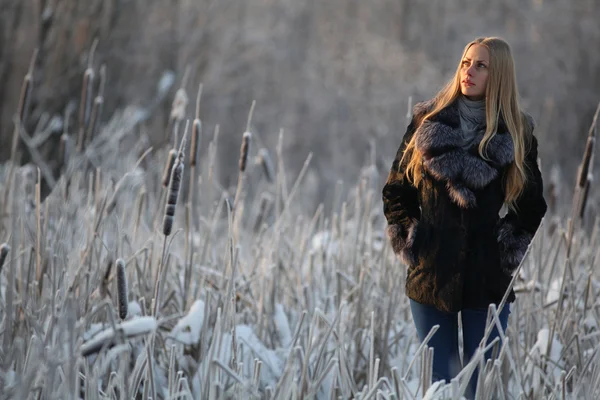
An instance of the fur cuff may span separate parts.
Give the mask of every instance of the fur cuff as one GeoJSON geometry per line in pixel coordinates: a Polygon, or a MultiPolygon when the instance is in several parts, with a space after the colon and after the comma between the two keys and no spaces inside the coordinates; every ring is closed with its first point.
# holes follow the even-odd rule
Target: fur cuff
{"type": "Polygon", "coordinates": [[[405,265],[417,265],[417,256],[413,250],[416,229],[418,222],[414,221],[410,226],[406,234],[402,225],[396,224],[388,225],[386,231],[394,252],[405,265]]]}
{"type": "Polygon", "coordinates": [[[506,274],[511,275],[521,262],[533,237],[529,233],[517,228],[511,222],[503,222],[498,229],[498,238],[497,238],[499,245],[501,267],[506,274]]]}

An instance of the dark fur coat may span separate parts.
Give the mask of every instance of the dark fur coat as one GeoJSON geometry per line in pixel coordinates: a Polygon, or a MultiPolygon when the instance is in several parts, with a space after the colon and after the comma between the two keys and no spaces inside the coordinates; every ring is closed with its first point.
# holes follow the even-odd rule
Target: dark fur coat
{"type": "MultiPolygon", "coordinates": [[[[419,125],[418,121],[429,111],[433,101],[415,104],[412,120],[407,129],[382,191],[384,211],[388,224],[387,232],[394,251],[408,267],[406,286],[407,295],[415,301],[433,306],[442,311],[455,312],[464,308],[485,308],[491,303],[499,303],[508,287],[512,273],[519,265],[547,209],[543,194],[543,181],[537,162],[537,140],[532,133],[526,140],[525,170],[528,178],[525,188],[516,203],[517,212],[510,211],[501,219],[499,214],[505,200],[504,177],[514,158],[513,141],[501,118],[496,133],[489,143],[485,161],[478,153],[478,147],[483,135],[476,138],[467,150],[461,146],[460,120],[456,103],[447,107],[437,115],[419,125]],[[417,189],[406,178],[406,161],[400,163],[405,148],[414,134],[416,148],[423,154],[422,172],[423,178],[417,189]]],[[[507,301],[514,302],[515,296],[512,290],[507,301]]],[[[533,132],[533,119],[527,118],[530,124],[533,132]]]]}

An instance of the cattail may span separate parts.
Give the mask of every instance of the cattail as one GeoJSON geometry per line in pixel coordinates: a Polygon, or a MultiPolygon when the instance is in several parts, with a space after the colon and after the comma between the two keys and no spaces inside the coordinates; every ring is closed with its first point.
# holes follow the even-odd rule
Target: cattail
{"type": "Polygon", "coordinates": [[[104,96],[103,98],[106,76],[106,68],[103,64],[100,70],[100,79],[99,90],[97,95],[94,100],[89,124],[88,127],[86,143],[90,143],[96,135],[103,108],[104,102],[104,96]]]}
{"type": "Polygon", "coordinates": [[[27,115],[27,112],[31,95],[33,83],[33,72],[37,56],[39,50],[35,49],[30,64],[28,72],[24,78],[19,100],[18,113],[19,119],[22,123],[26,119],[27,115]]]}
{"type": "Polygon", "coordinates": [[[163,234],[166,236],[170,235],[172,231],[172,227],[182,179],[184,167],[183,161],[186,138],[188,128],[188,124],[186,121],[186,126],[178,154],[172,169],[170,179],[165,210],[165,214],[163,220],[163,234]]]}
{"type": "Polygon", "coordinates": [[[96,39],[92,45],[92,46],[88,60],[88,66],[84,72],[83,79],[78,118],[79,126],[79,130],[77,146],[77,150],[80,152],[83,150],[86,130],[90,113],[91,107],[93,88],[94,77],[95,73],[92,67],[94,54],[98,42],[96,39]]]}
{"type": "Polygon", "coordinates": [[[587,177],[583,190],[580,207],[579,212],[579,218],[583,220],[589,193],[592,181],[592,176],[590,173],[587,177]]]}
{"type": "Polygon", "coordinates": [[[163,223],[163,234],[166,236],[170,235],[172,231],[172,227],[178,198],[184,166],[183,165],[182,154],[180,153],[173,167],[171,175],[167,201],[163,223]]]}
{"type": "Polygon", "coordinates": [[[0,245],[0,271],[2,270],[3,266],[9,251],[10,251],[10,246],[6,243],[2,243],[4,244],[0,245]]]}
{"type": "Polygon", "coordinates": [[[192,129],[192,134],[190,154],[190,166],[196,166],[197,151],[200,142],[202,130],[202,125],[201,121],[199,117],[200,106],[200,102],[202,91],[203,85],[200,83],[197,95],[196,102],[195,118],[193,122],[192,129]]]}
{"type": "Polygon", "coordinates": [[[258,163],[262,166],[265,177],[269,183],[274,181],[274,169],[272,160],[268,151],[266,148],[261,148],[258,153],[257,159],[257,163],[258,163]]]}
{"type": "Polygon", "coordinates": [[[261,197],[259,208],[259,212],[256,219],[254,227],[255,232],[259,231],[261,226],[263,222],[267,217],[271,207],[272,201],[271,196],[265,193],[261,197]]]}
{"type": "Polygon", "coordinates": [[[579,188],[583,188],[587,180],[590,164],[593,153],[595,141],[595,136],[589,136],[587,140],[584,156],[580,167],[578,181],[579,188]]]}
{"type": "Polygon", "coordinates": [[[165,188],[169,186],[170,179],[172,170],[174,165],[177,153],[176,149],[171,149],[168,154],[168,157],[164,172],[163,173],[162,184],[165,188]]]}
{"type": "Polygon", "coordinates": [[[88,120],[91,107],[91,99],[92,99],[94,72],[90,65],[84,72],[80,104],[78,121],[79,121],[78,150],[80,152],[83,150],[85,137],[84,137],[88,120]]]}
{"type": "Polygon", "coordinates": [[[124,259],[120,258],[116,260],[117,274],[117,292],[119,317],[124,320],[127,316],[128,306],[128,292],[127,279],[125,269],[125,264],[124,259]]]}
{"type": "Polygon", "coordinates": [[[250,144],[251,133],[247,130],[245,133],[244,131],[242,143],[240,151],[239,168],[240,172],[244,172],[246,168],[249,150],[250,144]]]}
{"type": "Polygon", "coordinates": [[[193,122],[192,129],[191,147],[190,152],[190,165],[195,167],[197,160],[197,151],[201,137],[202,127],[201,121],[199,118],[195,118],[193,122]]]}

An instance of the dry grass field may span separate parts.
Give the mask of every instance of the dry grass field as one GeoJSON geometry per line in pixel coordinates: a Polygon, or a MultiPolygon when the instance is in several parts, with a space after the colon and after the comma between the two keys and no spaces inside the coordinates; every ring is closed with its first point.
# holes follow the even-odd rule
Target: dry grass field
{"type": "MultiPolygon", "coordinates": [[[[291,180],[283,150],[289,138],[282,129],[276,147],[269,148],[253,128],[255,102],[248,109],[247,123],[239,127],[239,153],[218,161],[219,126],[208,132],[200,119],[202,85],[193,94],[180,87],[174,96],[166,128],[166,146],[154,147],[141,125],[147,117],[145,109],[133,106],[119,109],[103,124],[96,120],[104,101],[103,91],[91,89],[90,77],[102,80],[105,72],[91,67],[85,71],[76,126],[63,125],[59,151],[51,158],[61,169],[57,179],[36,149],[48,138],[53,120],[41,120],[34,131],[28,131],[19,123],[31,95],[29,75],[25,77],[17,110],[10,159],[0,169],[0,334],[0,386],[2,398],[29,399],[311,399],[459,399],[475,366],[481,365],[478,398],[551,399],[591,399],[600,398],[600,273],[600,221],[589,201],[598,110],[591,126],[571,197],[572,208],[567,219],[549,211],[513,282],[518,298],[512,305],[508,332],[493,345],[500,359],[486,365],[480,357],[465,363],[462,373],[453,382],[431,384],[431,349],[417,342],[404,289],[405,267],[394,256],[385,237],[375,150],[354,181],[337,183],[334,198],[307,214],[300,205],[313,182],[306,179],[313,167],[314,155],[307,151],[302,169],[291,180]],[[216,162],[232,163],[238,171],[237,185],[223,187],[214,174],[216,162]],[[19,141],[32,155],[36,164],[18,165],[19,141]],[[48,196],[42,196],[41,179],[49,183],[48,196]]],[[[549,201],[558,195],[559,181],[547,180],[549,201]]],[[[490,323],[498,311],[490,307],[490,323]]]]}

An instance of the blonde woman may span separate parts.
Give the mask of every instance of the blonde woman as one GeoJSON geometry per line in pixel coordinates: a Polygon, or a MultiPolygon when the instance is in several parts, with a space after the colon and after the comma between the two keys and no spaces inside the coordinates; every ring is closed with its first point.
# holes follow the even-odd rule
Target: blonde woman
{"type": "MultiPolygon", "coordinates": [[[[462,317],[465,364],[471,358],[484,335],[488,304],[500,302],[509,285],[513,271],[517,268],[547,209],[543,193],[542,177],[537,164],[537,141],[533,133],[533,120],[519,106],[514,64],[510,46],[501,38],[487,37],[471,41],[465,48],[454,76],[432,100],[414,105],[412,118],[399,148],[382,192],[388,236],[394,251],[407,266],[406,293],[410,299],[412,315],[419,338],[423,340],[435,324],[440,326],[428,344],[434,348],[433,379],[450,381],[460,369],[458,349],[458,311],[462,317]],[[502,205],[507,205],[507,214],[500,219],[502,205]]],[[[510,311],[507,303],[500,315],[502,329],[506,329],[510,311]]],[[[512,288],[507,302],[516,300],[512,288]]],[[[490,341],[499,334],[494,328],[490,341]]],[[[477,383],[473,379],[470,389],[477,383]]]]}

